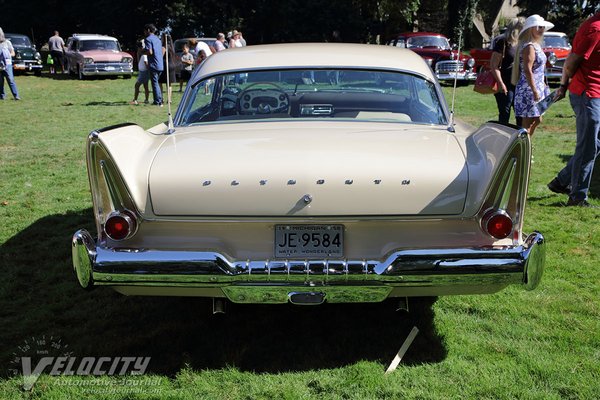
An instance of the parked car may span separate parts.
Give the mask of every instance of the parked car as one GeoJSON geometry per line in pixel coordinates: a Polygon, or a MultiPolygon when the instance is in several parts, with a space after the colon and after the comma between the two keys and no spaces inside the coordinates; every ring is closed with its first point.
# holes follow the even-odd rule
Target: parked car
{"type": "Polygon", "coordinates": [[[172,121],[147,130],[130,122],[92,131],[87,141],[87,163],[97,232],[77,231],[72,238],[73,266],[81,287],[108,286],[125,295],[203,296],[240,303],[278,303],[311,304],[347,302],[376,302],[395,297],[493,293],[515,283],[532,290],[540,283],[545,257],[544,237],[539,233],[524,234],[523,223],[530,166],[531,143],[525,130],[492,122],[477,128],[452,119],[437,78],[423,59],[410,50],[382,46],[335,43],[254,45],[212,55],[196,71],[172,121]]]}
{"type": "Polygon", "coordinates": [[[37,76],[41,75],[43,67],[42,59],[40,54],[32,43],[28,36],[20,34],[10,33],[5,33],[5,37],[10,40],[15,51],[15,55],[13,58],[13,70],[16,72],[32,72],[37,76]]]}
{"type": "MultiPolygon", "coordinates": [[[[205,37],[199,38],[187,37],[189,38],[182,38],[174,40],[174,49],[176,54],[180,59],[183,52],[183,48],[184,44],[189,44],[193,39],[197,42],[201,41],[205,43],[209,46],[213,46],[213,44],[216,38],[209,38],[205,37]]],[[[190,48],[190,52],[194,57],[194,64],[197,64],[198,62],[197,56],[195,52],[195,48],[190,48]]],[[[179,78],[181,71],[182,65],[179,65],[179,68],[177,68],[176,73],[179,78]]]]}
{"type": "Polygon", "coordinates": [[[409,32],[398,35],[393,39],[388,42],[388,45],[403,48],[408,48],[421,56],[433,70],[440,81],[454,81],[455,77],[458,81],[459,85],[467,85],[469,81],[475,80],[476,76],[474,68],[475,62],[470,56],[462,53],[459,55],[458,50],[452,48],[447,37],[438,33],[422,32],[409,32]]]}
{"type": "MultiPolygon", "coordinates": [[[[194,40],[198,42],[201,41],[205,43],[209,46],[213,46],[213,44],[216,40],[216,38],[209,38],[205,37],[199,38],[194,38],[190,37],[188,38],[184,38],[176,39],[174,42],[174,47],[175,53],[180,57],[183,52],[183,48],[184,44],[188,43],[188,45],[191,40],[194,40]]],[[[190,48],[190,50],[194,56],[196,56],[194,53],[195,48],[190,48]]]]}
{"type": "Polygon", "coordinates": [[[129,54],[121,50],[121,46],[116,38],[110,36],[94,34],[74,34],[67,40],[65,56],[68,71],[81,79],[92,76],[122,76],[125,78],[131,78],[133,71],[133,57],[129,54]]]}
{"type": "MultiPolygon", "coordinates": [[[[545,32],[543,38],[543,50],[547,57],[546,69],[545,73],[548,80],[560,80],[564,63],[571,50],[571,46],[566,34],[561,32],[545,32]]],[[[479,72],[484,68],[488,68],[493,50],[494,44],[498,37],[492,39],[490,46],[483,48],[473,49],[469,52],[475,61],[475,70],[479,72]]]]}
{"type": "Polygon", "coordinates": [[[496,42],[501,36],[500,35],[492,38],[492,39],[488,45],[482,48],[475,48],[471,49],[469,53],[475,62],[474,68],[477,73],[489,68],[492,53],[496,42]]]}
{"type": "Polygon", "coordinates": [[[545,73],[548,80],[556,81],[560,81],[565,60],[571,51],[571,46],[567,34],[560,32],[545,32],[543,38],[543,49],[547,56],[548,60],[545,73]]]}

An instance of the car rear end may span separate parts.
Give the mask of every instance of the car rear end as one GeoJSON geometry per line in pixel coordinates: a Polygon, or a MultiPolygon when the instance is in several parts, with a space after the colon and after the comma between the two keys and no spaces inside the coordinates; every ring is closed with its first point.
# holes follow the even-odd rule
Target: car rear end
{"type": "Polygon", "coordinates": [[[541,234],[522,232],[529,172],[530,144],[526,131],[490,122],[478,129],[459,123],[450,125],[444,99],[431,71],[419,56],[407,50],[342,44],[338,45],[276,45],[222,52],[208,58],[192,79],[171,128],[162,124],[147,131],[131,123],[95,131],[89,136],[87,158],[97,235],[81,230],[73,236],[73,261],[79,283],[84,287],[109,286],[126,295],[206,296],[241,303],[275,303],[318,304],[324,302],[378,302],[390,297],[493,293],[515,283],[532,290],[540,283],[546,248],[541,234]],[[284,64],[299,52],[311,55],[300,60],[309,65],[290,68],[284,64]],[[311,66],[318,62],[343,65],[339,68],[311,66]],[[243,69],[231,71],[231,65],[244,65],[243,69]],[[243,73],[247,81],[239,83],[237,77],[243,73]]]}

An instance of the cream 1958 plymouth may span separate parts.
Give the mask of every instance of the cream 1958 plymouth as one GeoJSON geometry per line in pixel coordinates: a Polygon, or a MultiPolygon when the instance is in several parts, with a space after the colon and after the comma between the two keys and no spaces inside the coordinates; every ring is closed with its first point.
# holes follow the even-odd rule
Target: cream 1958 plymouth
{"type": "Polygon", "coordinates": [[[87,161],[97,233],[78,230],[72,240],[74,270],[81,287],[108,286],[125,295],[205,296],[237,303],[272,303],[319,304],[325,302],[379,302],[391,297],[431,296],[496,292],[513,283],[533,290],[541,280],[546,248],[542,234],[522,231],[530,165],[530,143],[524,130],[490,121],[478,129],[452,120],[437,80],[421,57],[409,50],[384,46],[324,43],[253,46],[221,52],[208,58],[194,73],[173,120],[147,130],[129,123],[92,131],[88,138],[87,161]]]}

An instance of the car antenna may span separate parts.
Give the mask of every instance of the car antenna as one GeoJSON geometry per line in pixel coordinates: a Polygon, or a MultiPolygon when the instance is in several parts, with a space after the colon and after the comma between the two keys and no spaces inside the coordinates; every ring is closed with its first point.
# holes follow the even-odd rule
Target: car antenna
{"type": "Polygon", "coordinates": [[[166,68],[166,80],[167,98],[168,120],[168,127],[167,134],[171,134],[174,133],[174,127],[172,115],[171,104],[171,89],[170,85],[169,64],[169,42],[168,44],[169,37],[168,32],[165,32],[165,43],[166,49],[165,53],[166,61],[165,70],[166,68]]]}
{"type": "Polygon", "coordinates": [[[462,35],[462,29],[459,35],[459,39],[457,53],[457,61],[456,65],[457,67],[455,72],[453,88],[452,94],[452,98],[450,116],[450,123],[448,127],[448,131],[455,132],[454,123],[454,117],[455,97],[457,85],[458,69],[460,62],[461,55],[462,35]]]}

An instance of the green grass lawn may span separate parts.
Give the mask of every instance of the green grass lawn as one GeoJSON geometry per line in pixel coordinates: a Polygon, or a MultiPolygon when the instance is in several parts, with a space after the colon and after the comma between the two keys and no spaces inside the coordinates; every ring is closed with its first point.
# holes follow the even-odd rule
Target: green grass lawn
{"type": "MultiPolygon", "coordinates": [[[[416,303],[410,313],[394,311],[394,304],[356,305],[326,305],[319,307],[269,306],[229,306],[227,315],[211,316],[211,302],[205,299],[125,297],[103,287],[89,292],[81,290],[71,272],[70,240],[73,233],[82,226],[94,230],[85,164],[85,139],[91,130],[122,122],[136,122],[146,129],[167,119],[166,108],[127,105],[132,98],[134,80],[74,80],[19,75],[17,82],[23,101],[0,101],[0,399],[26,398],[189,399],[425,399],[591,399],[600,397],[600,210],[563,207],[566,198],[549,192],[545,186],[573,152],[575,119],[567,101],[562,101],[550,109],[534,138],[534,157],[525,225],[527,231],[540,230],[547,238],[547,264],[541,286],[529,293],[515,286],[494,295],[439,298],[435,303],[416,303]],[[147,373],[138,377],[68,377],[43,375],[30,392],[22,391],[22,376],[12,376],[19,356],[67,355],[79,358],[97,356],[117,357],[136,356],[152,357],[147,373]],[[421,330],[396,372],[387,375],[383,373],[414,325],[421,330]]],[[[459,88],[456,97],[456,116],[474,125],[497,118],[494,97],[475,94],[471,87],[459,88]]],[[[592,185],[591,203],[600,204],[600,169],[592,185]]],[[[451,100],[450,89],[445,87],[447,98],[451,100]]],[[[174,93],[175,104],[182,96],[174,93]]]]}

